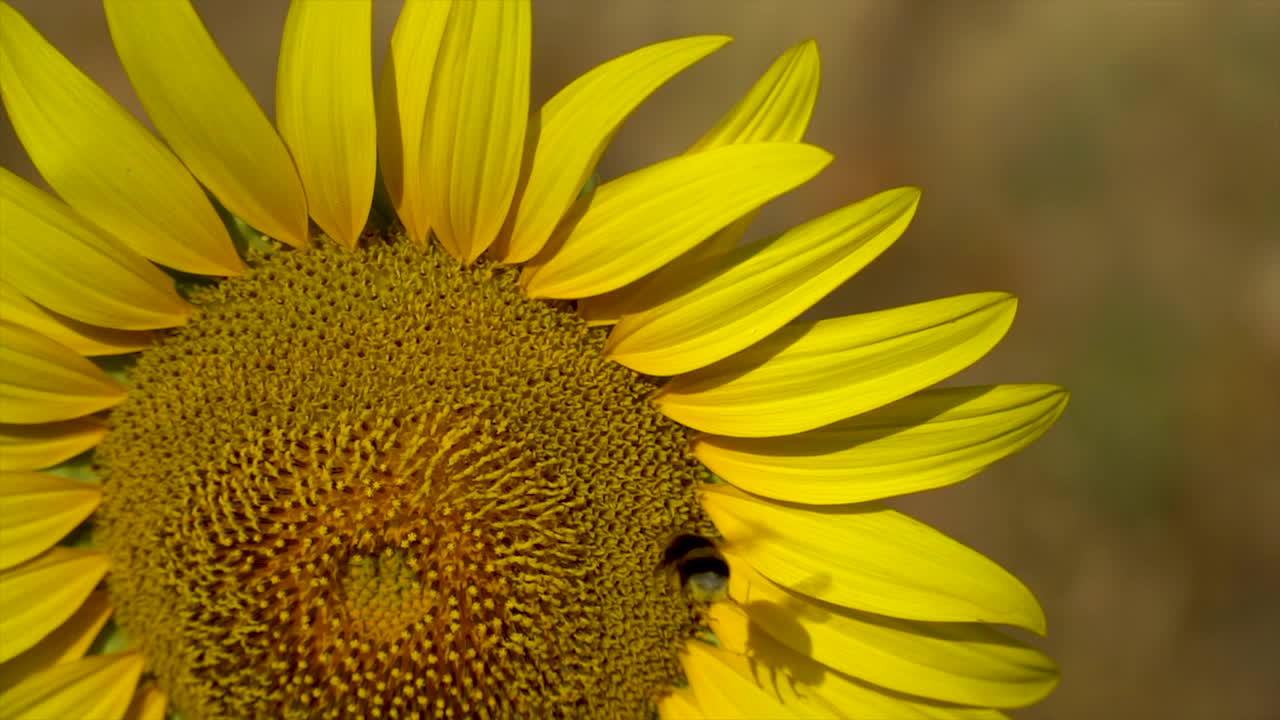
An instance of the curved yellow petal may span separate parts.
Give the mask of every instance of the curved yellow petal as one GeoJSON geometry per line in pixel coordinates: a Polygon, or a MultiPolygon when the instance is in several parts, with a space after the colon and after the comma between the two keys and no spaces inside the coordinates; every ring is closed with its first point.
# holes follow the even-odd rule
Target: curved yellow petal
{"type": "Polygon", "coordinates": [[[919,191],[912,187],[884,192],[804,224],[777,237],[738,248],[723,257],[668,268],[655,282],[646,284],[646,291],[665,299],[660,305],[623,317],[608,338],[604,351],[609,358],[640,373],[668,376],[707,366],[751,345],[790,322],[873,260],[905,231],[918,205],[919,191]]]}
{"type": "Polygon", "coordinates": [[[756,678],[752,663],[747,657],[698,641],[686,642],[685,653],[681,660],[696,707],[703,712],[705,718],[745,720],[781,720],[811,717],[799,704],[793,692],[780,698],[778,685],[769,684],[769,678],[756,678]]]}
{"type": "Polygon", "coordinates": [[[226,230],[206,196],[178,159],[103,91],[52,46],[22,16],[6,4],[0,3],[0,90],[12,124],[36,168],[55,191],[85,217],[143,255],[159,263],[186,272],[213,275],[238,275],[244,268],[226,230]]]}
{"type": "Polygon", "coordinates": [[[687,688],[678,688],[661,697],[657,703],[658,717],[662,720],[715,720],[710,718],[698,708],[692,691],[687,688]]]}
{"type": "Polygon", "coordinates": [[[597,327],[611,325],[619,321],[624,313],[636,307],[635,298],[643,296],[635,292],[636,288],[645,284],[647,277],[612,291],[591,297],[578,299],[577,314],[588,326],[597,327]]]}
{"type": "Polygon", "coordinates": [[[164,720],[166,716],[167,704],[167,695],[153,683],[149,682],[138,688],[124,716],[124,720],[164,720]]]}
{"type": "Polygon", "coordinates": [[[729,549],[746,559],[757,571],[784,587],[839,606],[900,618],[936,622],[986,622],[1016,625],[1044,634],[1044,614],[1030,590],[1014,576],[988,558],[916,520],[873,503],[840,507],[808,507],[780,504],[750,496],[730,486],[719,484],[703,489],[702,503],[720,533],[727,539],[729,549]]]}
{"type": "Polygon", "coordinates": [[[146,331],[132,331],[98,327],[69,318],[42,307],[28,299],[10,283],[0,278],[0,316],[17,324],[37,332],[85,356],[113,355],[134,352],[149,347],[152,341],[152,334],[146,331]]]}
{"type": "MultiPolygon", "coordinates": [[[[807,39],[784,51],[757,80],[743,97],[706,133],[687,150],[687,155],[733,144],[769,142],[801,142],[806,133],[818,95],[821,64],[816,42],[807,39]]],[[[721,255],[734,247],[760,212],[756,209],[719,231],[690,251],[684,258],[691,261],[721,255]]],[[[668,267],[655,274],[666,272],[668,267]]]]}
{"type": "Polygon", "coordinates": [[[114,45],[132,85],[157,130],[187,167],[229,210],[260,231],[292,246],[308,244],[306,199],[290,155],[265,114],[223,56],[188,0],[143,3],[135,0],[105,0],[104,7],[114,45]]]}
{"type": "Polygon", "coordinates": [[[6,717],[15,720],[48,720],[52,718],[93,718],[97,720],[122,720],[131,702],[145,663],[143,656],[135,651],[97,655],[53,666],[32,676],[0,695],[0,706],[5,707],[6,717]]]}
{"type": "Polygon", "coordinates": [[[442,38],[426,110],[421,160],[426,205],[432,227],[444,248],[456,258],[470,264],[488,248],[504,225],[519,178],[529,110],[531,31],[532,22],[530,0],[508,0],[504,2],[462,2],[453,4],[442,38]]]}
{"type": "Polygon", "coordinates": [[[800,142],[806,132],[817,97],[820,77],[820,60],[816,43],[812,40],[806,40],[788,49],[767,69],[742,98],[706,133],[688,149],[686,153],[697,153],[733,144],[768,142],[800,142]]]}
{"type": "Polygon", "coordinates": [[[732,40],[725,36],[696,36],[649,45],[605,63],[579,77],[543,105],[535,121],[536,147],[527,182],[519,192],[513,226],[501,237],[492,252],[504,263],[522,263],[540,251],[583,187],[618,128],[648,96],[679,73],[732,40]]]}
{"type": "Polygon", "coordinates": [[[738,657],[737,666],[742,667],[742,658],[753,679],[767,689],[772,696],[786,704],[797,716],[819,718],[847,718],[857,720],[872,718],[956,720],[997,720],[1005,716],[995,710],[957,705],[919,698],[882,688],[834,670],[811,656],[806,647],[798,649],[782,643],[761,629],[751,612],[729,603],[720,603],[710,608],[709,619],[722,652],[738,657]]]}
{"type": "Polygon", "coordinates": [[[325,233],[348,248],[354,248],[369,216],[376,176],[376,123],[372,81],[372,3],[368,0],[329,1],[325,0],[293,0],[286,20],[277,73],[275,122],[295,161],[312,218],[325,233]]]}
{"type": "MultiPolygon", "coordinates": [[[[835,670],[891,690],[936,700],[985,707],[1020,707],[1039,701],[1056,686],[1059,672],[1051,660],[1038,651],[986,625],[970,623],[920,623],[854,611],[826,603],[783,589],[754,570],[745,560],[730,552],[724,554],[731,564],[730,596],[744,608],[752,623],[774,640],[835,670]]],[[[716,634],[725,642],[720,626],[716,634]]]]}
{"type": "Polygon", "coordinates": [[[32,472],[0,473],[0,569],[7,569],[26,561],[51,547],[92,514],[100,502],[101,492],[97,486],[47,474],[32,472]]]}
{"type": "Polygon", "coordinates": [[[106,554],[90,550],[55,547],[31,561],[0,572],[0,645],[0,662],[6,661],[33,646],[69,618],[88,596],[109,568],[106,554]]]}
{"type": "Polygon", "coordinates": [[[377,139],[379,163],[383,183],[409,238],[419,245],[425,244],[429,237],[430,223],[423,184],[421,153],[426,107],[441,39],[453,3],[442,0],[407,0],[400,11],[383,66],[377,94],[377,139]]]}
{"type": "Polygon", "coordinates": [[[94,590],[77,610],[55,630],[33,646],[10,660],[0,664],[0,694],[28,677],[51,666],[80,659],[87,652],[113,612],[106,590],[94,590]]]}
{"type": "Polygon", "coordinates": [[[125,398],[125,391],[95,366],[69,349],[39,334],[5,320],[0,320],[0,423],[35,424],[76,418],[116,405],[125,398]]]}
{"type": "MultiPolygon", "coordinates": [[[[810,39],[786,50],[753,85],[744,97],[705,135],[686,152],[695,153],[726,145],[754,142],[798,142],[803,139],[816,100],[820,74],[820,59],[816,44],[810,39]]],[[[616,323],[626,312],[634,312],[661,302],[663,298],[651,289],[651,285],[661,284],[661,278],[684,264],[722,255],[734,247],[760,212],[757,208],[718,231],[674,261],[643,279],[610,292],[581,300],[578,306],[579,314],[591,325],[616,323]]]]}
{"type": "Polygon", "coordinates": [[[22,425],[0,424],[0,472],[37,470],[52,467],[97,445],[106,433],[106,426],[95,418],[85,417],[55,423],[22,425]]]}
{"type": "Polygon", "coordinates": [[[176,292],[171,278],[123,244],[88,224],[66,205],[4,169],[0,170],[0,277],[39,304],[68,317],[99,326],[132,330],[163,328],[185,324],[192,309],[176,292]]]}
{"type": "Polygon", "coordinates": [[[562,223],[546,248],[526,267],[521,280],[529,297],[576,298],[603,293],[634,281],[674,259],[711,234],[759,206],[809,180],[830,162],[831,155],[813,146],[794,143],[761,143],[729,146],[697,154],[681,156],[638,170],[597,188],[579,221],[562,223]]]}
{"type": "Polygon", "coordinates": [[[615,324],[627,313],[642,313],[669,300],[672,293],[684,289],[681,285],[670,283],[672,274],[684,277],[690,266],[709,267],[731,250],[760,213],[761,208],[756,208],[657,270],[629,284],[602,294],[578,300],[578,315],[591,326],[601,326],[615,324]]]}
{"type": "Polygon", "coordinates": [[[744,437],[766,437],[799,433],[879,407],[947,378],[985,355],[1008,330],[1016,309],[1016,300],[1007,294],[991,292],[957,296],[881,311],[790,325],[747,349],[707,367],[673,378],[656,394],[654,402],[669,417],[685,425],[708,433],[744,437]]]}
{"type": "Polygon", "coordinates": [[[1024,448],[1047,431],[1067,406],[1068,392],[1051,384],[931,388],[849,419],[797,435],[771,438],[737,438],[704,434],[692,440],[692,451],[717,476],[750,493],[780,500],[809,504],[833,504],[861,502],[943,486],[967,479],[989,465],[1024,448]]]}

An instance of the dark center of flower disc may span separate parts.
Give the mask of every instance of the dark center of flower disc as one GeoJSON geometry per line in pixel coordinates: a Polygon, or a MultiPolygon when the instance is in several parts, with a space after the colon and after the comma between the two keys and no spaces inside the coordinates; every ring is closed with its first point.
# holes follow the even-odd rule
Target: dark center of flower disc
{"type": "Polygon", "coordinates": [[[587,327],[567,305],[526,300],[515,287],[515,271],[489,263],[466,269],[435,249],[376,239],[356,253],[323,248],[255,257],[248,275],[192,292],[198,316],[142,355],[130,373],[130,396],[110,417],[110,433],[96,455],[106,491],[95,536],[113,560],[109,586],[123,630],[146,652],[152,672],[186,718],[644,717],[658,693],[678,678],[677,649],[698,627],[699,611],[657,572],[666,537],[709,528],[694,494],[705,473],[689,453],[684,429],[663,417],[647,402],[656,385],[603,358],[604,331],[587,327]]]}

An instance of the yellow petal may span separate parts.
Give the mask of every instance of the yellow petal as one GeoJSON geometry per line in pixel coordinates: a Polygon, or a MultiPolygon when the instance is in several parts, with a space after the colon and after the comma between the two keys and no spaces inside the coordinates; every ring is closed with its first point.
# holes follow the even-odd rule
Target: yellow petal
{"type": "Polygon", "coordinates": [[[33,163],[50,186],[82,215],[151,260],[182,271],[210,275],[237,275],[244,268],[222,223],[204,193],[175,156],[40,35],[21,15],[6,4],[0,4],[0,88],[11,122],[33,163]]]}
{"type": "Polygon", "coordinates": [[[762,143],[729,146],[697,154],[680,156],[631,173],[597,188],[578,223],[563,223],[545,249],[525,270],[521,280],[529,297],[574,298],[599,294],[625,285],[664,265],[719,229],[765,203],[809,180],[831,161],[831,155],[813,146],[792,143],[762,143]]]}
{"type": "Polygon", "coordinates": [[[0,572],[0,645],[0,662],[6,661],[31,647],[68,619],[85,600],[109,567],[106,554],[90,550],[55,547],[48,552],[23,564],[0,572]]]}
{"type": "Polygon", "coordinates": [[[376,124],[372,82],[371,34],[372,30],[372,3],[368,0],[329,1],[325,0],[293,0],[287,18],[279,58],[276,92],[276,120],[280,133],[292,154],[301,179],[312,218],[325,233],[347,247],[354,248],[368,218],[376,176],[376,124]]]}
{"type": "Polygon", "coordinates": [[[267,117],[222,54],[187,0],[145,3],[134,0],[106,0],[105,10],[114,46],[134,88],[152,122],[173,151],[226,208],[258,230],[293,246],[307,244],[307,211],[305,197],[291,157],[267,117]]]}
{"type": "Polygon", "coordinates": [[[167,695],[153,683],[149,682],[138,688],[125,714],[125,720],[164,720],[166,716],[167,702],[167,695]]]}
{"type": "Polygon", "coordinates": [[[768,677],[757,678],[748,657],[697,641],[686,642],[686,654],[681,659],[697,708],[701,710],[706,718],[745,720],[784,720],[788,718],[805,718],[810,716],[799,704],[793,692],[781,697],[778,685],[770,684],[768,677]]]}
{"type": "Polygon", "coordinates": [[[643,296],[635,292],[636,288],[644,285],[649,278],[659,273],[654,273],[647,277],[615,290],[588,298],[578,299],[577,310],[579,317],[592,327],[611,325],[619,321],[624,313],[636,309],[637,304],[634,298],[643,296]]]}
{"type": "Polygon", "coordinates": [[[18,720],[48,720],[52,718],[92,718],[96,720],[121,720],[129,707],[145,663],[142,655],[135,651],[105,655],[97,655],[54,666],[34,675],[0,695],[0,706],[5,708],[7,718],[18,720]]]}
{"type": "Polygon", "coordinates": [[[808,39],[786,50],[753,85],[742,99],[685,152],[697,153],[733,144],[768,142],[798,142],[802,140],[809,123],[817,96],[820,77],[820,61],[816,43],[808,39]]]}
{"type": "MultiPolygon", "coordinates": [[[[769,142],[800,142],[806,133],[818,94],[820,75],[820,58],[816,42],[807,39],[783,52],[739,101],[705,134],[685,152],[691,154],[734,144],[769,142]]],[[[760,210],[755,210],[722,229],[681,258],[690,261],[723,255],[734,247],[754,220],[760,210]]],[[[665,268],[654,274],[661,274],[670,268],[665,268]]]]}
{"type": "Polygon", "coordinates": [[[562,90],[542,107],[535,123],[536,149],[528,179],[519,198],[513,226],[494,249],[494,254],[504,263],[525,262],[543,248],[558,223],[580,192],[618,128],[647,97],[677,74],[729,42],[730,38],[723,36],[698,36],[659,43],[642,48],[605,63],[584,74],[562,90]]]}
{"type": "Polygon", "coordinates": [[[76,612],[51,633],[32,647],[0,665],[0,693],[4,692],[31,675],[54,665],[80,659],[88,650],[111,615],[112,609],[106,590],[94,590],[76,612]]]}
{"type": "Polygon", "coordinates": [[[730,544],[730,549],[745,558],[753,568],[781,586],[841,606],[900,618],[940,622],[987,622],[1017,625],[1043,634],[1045,620],[1040,606],[1025,585],[990,559],[916,520],[873,503],[838,507],[809,507],[782,505],[746,494],[729,485],[717,484],[703,490],[703,505],[719,531],[730,544]]]}
{"type": "Polygon", "coordinates": [[[721,258],[732,249],[760,213],[761,209],[757,208],[714,234],[657,270],[632,283],[600,295],[578,299],[578,315],[591,326],[611,325],[618,322],[624,314],[644,312],[670,299],[670,293],[684,288],[669,284],[669,277],[685,271],[691,266],[703,267],[714,259],[721,258]]]}
{"type": "Polygon", "coordinates": [[[712,365],[672,379],[657,394],[654,401],[666,415],[687,426],[710,433],[742,437],[768,437],[802,432],[879,407],[933,384],[965,368],[988,352],[1007,331],[1016,309],[1016,300],[1003,292],[956,296],[882,311],[791,325],[748,348],[712,365]]]}
{"type": "Polygon", "coordinates": [[[715,720],[710,718],[698,708],[692,691],[687,688],[679,688],[661,697],[658,702],[658,717],[662,720],[715,720]]]}
{"type": "Polygon", "coordinates": [[[27,298],[10,283],[0,279],[0,315],[6,319],[50,338],[84,356],[96,356],[122,354],[137,351],[150,346],[152,339],[151,333],[144,331],[118,330],[93,326],[59,314],[38,305],[27,298]]]}
{"type": "Polygon", "coordinates": [[[0,472],[36,470],[52,467],[97,445],[107,432],[105,426],[98,419],[86,417],[54,423],[22,425],[0,424],[0,472]]]}
{"type": "Polygon", "coordinates": [[[384,186],[410,239],[420,245],[427,242],[430,226],[423,183],[421,152],[426,106],[441,38],[453,3],[439,0],[408,0],[401,9],[384,63],[377,95],[377,142],[380,168],[384,186]]]}
{"type": "Polygon", "coordinates": [[[76,418],[116,405],[125,398],[125,391],[95,366],[69,349],[32,331],[0,319],[0,423],[35,424],[76,418]]]}
{"type": "Polygon", "coordinates": [[[114,238],[94,228],[66,205],[4,169],[0,168],[0,276],[38,304],[71,318],[103,327],[137,330],[170,327],[186,323],[191,307],[177,294],[171,278],[114,238]]]}
{"type": "Polygon", "coordinates": [[[940,720],[996,720],[1003,717],[998,711],[941,703],[891,691],[835,671],[810,656],[806,649],[798,650],[781,643],[762,630],[754,621],[754,616],[733,604],[719,603],[711,608],[709,619],[722,653],[734,660],[733,665],[750,673],[747,677],[764,686],[774,698],[786,705],[796,716],[816,718],[848,718],[855,720],[874,718],[928,718],[940,720]]]}
{"type": "Polygon", "coordinates": [[[531,12],[529,0],[508,0],[504,2],[464,2],[453,4],[442,39],[427,105],[421,151],[426,205],[433,229],[445,249],[456,258],[470,264],[495,240],[504,223],[519,179],[528,116],[530,72],[531,12]]]}
{"type": "Polygon", "coordinates": [[[922,391],[867,413],[802,434],[771,438],[740,438],[706,435],[693,439],[693,453],[715,474],[747,492],[781,500],[809,504],[835,504],[865,501],[943,486],[964,480],[998,460],[1019,451],[1044,434],[1066,407],[1068,395],[1064,389],[1050,385],[1004,385],[938,388],[922,391]]]}
{"type": "Polygon", "coordinates": [[[812,221],[779,236],[736,249],[725,256],[669,268],[645,288],[665,300],[661,304],[623,318],[610,335],[605,348],[606,356],[636,371],[652,375],[674,375],[703,367],[752,345],[795,318],[855,274],[894,242],[905,230],[915,212],[920,194],[914,187],[884,192],[812,221]]]}
{"type": "Polygon", "coordinates": [[[51,547],[92,514],[101,499],[101,492],[96,486],[48,474],[31,472],[0,473],[0,569],[7,569],[32,558],[51,547]]]}
{"type": "MultiPolygon", "coordinates": [[[[854,611],[826,603],[783,589],[754,570],[744,559],[730,552],[730,596],[746,610],[751,622],[771,639],[839,672],[891,690],[942,701],[986,707],[1020,707],[1040,700],[1057,684],[1057,667],[1042,653],[986,625],[970,623],[920,623],[854,611]]],[[[731,640],[717,624],[717,637],[728,646],[731,640]]]]}
{"type": "MultiPolygon", "coordinates": [[[[785,51],[756,82],[744,97],[705,135],[686,152],[695,153],[730,144],[753,142],[798,142],[803,139],[816,100],[820,73],[820,60],[816,44],[810,39],[785,51]]],[[[760,212],[757,208],[718,231],[670,264],[641,280],[604,294],[580,300],[578,312],[591,325],[616,323],[623,314],[651,306],[664,299],[650,289],[650,279],[660,284],[659,278],[687,263],[722,255],[735,246],[760,212]]]]}

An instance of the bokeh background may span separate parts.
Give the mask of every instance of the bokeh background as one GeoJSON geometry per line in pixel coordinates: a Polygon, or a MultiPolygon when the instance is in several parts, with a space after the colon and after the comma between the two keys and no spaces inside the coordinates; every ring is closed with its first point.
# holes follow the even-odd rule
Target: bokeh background
{"type": "MultiPolygon", "coordinates": [[[[1280,238],[1280,0],[1024,0],[961,2],[866,0],[539,0],[535,7],[534,103],[601,61],[647,43],[689,34],[726,33],[737,40],[660,90],[625,126],[600,167],[606,179],[680,152],[719,117],[784,48],[815,37],[823,57],[822,91],[808,138],[838,158],[820,177],[768,208],[751,237],[772,233],[892,185],[917,184],[925,193],[915,224],[893,249],[815,311],[822,316],[868,310],[959,292],[1005,288],[1022,298],[1015,327],[994,353],[957,379],[966,382],[1053,381],[1072,389],[1073,403],[1055,429],[1029,450],[958,486],[903,499],[897,503],[1000,561],[1027,581],[1045,604],[1051,634],[1041,643],[1063,666],[1063,683],[1046,702],[1016,717],[1263,720],[1280,717],[1280,238]]],[[[265,108],[271,113],[276,51],[287,6],[285,0],[196,0],[209,29],[265,108]]],[[[140,118],[145,118],[114,55],[98,0],[10,0],[61,49],[140,118]]],[[[24,176],[36,178],[6,119],[0,127],[0,161],[24,176]]],[[[399,2],[377,0],[375,47],[381,57],[399,2]]]]}

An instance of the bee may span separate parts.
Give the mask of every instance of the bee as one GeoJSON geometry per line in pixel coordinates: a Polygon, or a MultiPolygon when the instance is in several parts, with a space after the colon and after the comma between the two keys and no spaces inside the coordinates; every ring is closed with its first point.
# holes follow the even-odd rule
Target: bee
{"type": "Polygon", "coordinates": [[[665,548],[659,568],[667,572],[674,582],[678,578],[680,589],[691,599],[700,603],[712,603],[727,599],[729,586],[729,566],[713,540],[694,534],[679,534],[672,538],[665,548]]]}

